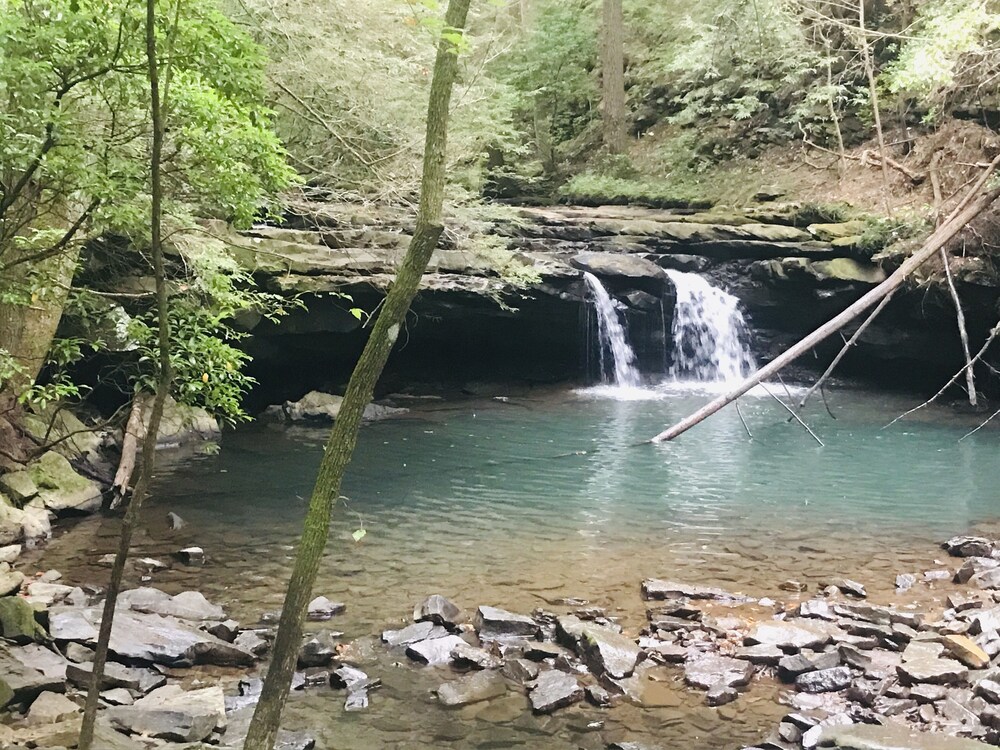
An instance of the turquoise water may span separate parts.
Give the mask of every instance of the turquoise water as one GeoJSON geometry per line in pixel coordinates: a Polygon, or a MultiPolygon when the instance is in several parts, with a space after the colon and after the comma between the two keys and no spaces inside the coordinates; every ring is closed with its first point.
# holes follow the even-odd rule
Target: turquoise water
{"type": "MultiPolygon", "coordinates": [[[[619,400],[602,391],[561,391],[424,405],[402,418],[365,427],[334,521],[316,592],[347,602],[348,612],[334,624],[353,638],[378,632],[430,593],[441,592],[468,609],[488,603],[526,612],[574,596],[609,607],[632,628],[645,619],[637,587],[644,576],[669,577],[762,595],[778,596],[777,584],[791,577],[814,586],[828,576],[845,575],[866,583],[874,601],[891,596],[895,574],[932,568],[938,540],[1000,518],[1000,463],[995,460],[999,435],[990,427],[959,441],[980,420],[932,408],[886,430],[882,427],[914,400],[851,390],[830,393],[833,420],[819,400],[804,412],[822,447],[768,395],[741,399],[742,419],[731,407],[670,444],[641,443],[707,401],[709,394],[675,389],[637,400],[619,400]],[[358,544],[350,536],[359,527],[368,533],[358,544]]],[[[161,470],[136,552],[157,556],[191,543],[203,546],[211,559],[203,570],[159,573],[153,584],[169,589],[197,587],[248,622],[278,607],[327,430],[259,426],[225,435],[219,454],[176,457],[161,470]],[[176,533],[166,529],[166,511],[179,513],[188,524],[176,533]]],[[[773,688],[761,687],[726,710],[708,709],[667,675],[670,691],[657,707],[619,707],[610,714],[581,706],[552,719],[526,716],[520,694],[457,712],[438,710],[426,694],[442,676],[385,663],[387,691],[375,694],[369,713],[344,716],[335,695],[310,695],[292,702],[292,720],[320,732],[329,747],[599,747],[615,738],[654,739],[666,746],[715,749],[751,741],[774,720],[773,688]],[[607,721],[603,729],[587,729],[589,721],[607,721]]],[[[56,541],[46,553],[46,562],[79,577],[107,575],[90,566],[98,554],[113,549],[114,522],[91,519],[56,541]]]]}

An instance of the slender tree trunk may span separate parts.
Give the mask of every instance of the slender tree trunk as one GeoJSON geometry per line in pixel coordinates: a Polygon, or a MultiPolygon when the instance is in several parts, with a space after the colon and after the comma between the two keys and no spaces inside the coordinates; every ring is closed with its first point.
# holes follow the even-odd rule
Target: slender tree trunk
{"type": "MultiPolygon", "coordinates": [[[[373,397],[374,389],[403,324],[424,272],[443,230],[442,217],[445,181],[445,157],[450,103],[453,86],[458,70],[458,51],[450,41],[443,39],[439,43],[430,91],[420,200],[415,231],[405,257],[352,375],[335,425],[328,440],[312,495],[280,619],[271,661],[246,739],[244,750],[273,750],[301,643],[304,616],[327,540],[333,503],[340,495],[341,482],[354,451],[364,409],[373,397]]],[[[445,17],[446,26],[460,34],[464,28],[471,0],[450,0],[445,17]]]]}
{"type": "Polygon", "coordinates": [[[626,146],[626,122],[624,76],[624,28],[622,0],[603,0],[603,13],[601,58],[603,133],[604,146],[612,153],[622,153],[626,146]]]}
{"type": "MultiPolygon", "coordinates": [[[[150,246],[155,280],[158,323],[158,360],[159,378],[142,449],[141,473],[123,520],[118,547],[105,599],[92,672],[92,680],[88,690],[78,746],[80,750],[91,750],[100,690],[107,658],[116,604],[134,529],[142,503],[147,494],[155,466],[156,441],[162,416],[164,403],[171,384],[170,347],[170,330],[168,308],[168,297],[161,237],[162,201],[161,168],[164,125],[160,94],[155,27],[156,13],[155,0],[146,0],[146,44],[152,127],[151,167],[151,239],[150,246]]],[[[142,397],[137,392],[134,398],[142,397]]]]}
{"type": "Polygon", "coordinates": [[[865,0],[858,0],[859,14],[859,27],[862,59],[869,85],[870,100],[878,142],[883,182],[883,196],[886,213],[891,216],[893,212],[891,200],[889,168],[889,163],[882,125],[873,60],[868,38],[865,15],[865,0]]]}

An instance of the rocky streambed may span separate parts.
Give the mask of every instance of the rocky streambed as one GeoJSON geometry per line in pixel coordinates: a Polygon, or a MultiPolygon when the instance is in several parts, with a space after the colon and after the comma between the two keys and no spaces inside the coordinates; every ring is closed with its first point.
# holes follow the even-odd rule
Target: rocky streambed
{"type": "MultiPolygon", "coordinates": [[[[761,713],[759,749],[838,748],[845,750],[972,750],[1000,743],[1000,543],[983,537],[955,537],[944,544],[949,560],[922,571],[900,572],[892,605],[869,604],[864,582],[832,578],[817,589],[789,579],[776,585],[772,597],[748,597],[737,591],[657,579],[643,580],[634,593],[646,604],[645,625],[625,628],[613,610],[578,599],[560,599],[530,612],[512,612],[497,603],[454,603],[438,593],[421,601],[405,619],[379,633],[350,639],[334,628],[347,605],[319,596],[309,606],[312,628],[303,643],[293,690],[321,700],[342,702],[344,713],[362,715],[377,706],[383,683],[398,694],[401,674],[419,674],[432,690],[403,696],[418,712],[437,711],[443,727],[452,713],[473,711],[500,725],[529,722],[543,728],[548,716],[578,717],[574,746],[587,749],[651,750],[674,746],[668,725],[635,723],[634,732],[616,717],[626,711],[653,711],[671,690],[697,694],[719,722],[729,721],[756,686],[766,686],[784,708],[761,713]],[[781,719],[768,730],[771,714],[781,719]]],[[[112,658],[104,680],[97,746],[110,749],[240,747],[255,702],[274,629],[275,613],[262,613],[259,622],[243,626],[195,590],[172,595],[147,585],[122,594],[111,643],[112,658]]],[[[71,586],[55,571],[27,576],[17,589],[0,599],[0,703],[4,704],[0,748],[74,747],[100,618],[100,591],[91,585],[71,586]]],[[[286,732],[279,748],[319,747],[309,733],[286,732]]],[[[154,578],[160,561],[140,558],[133,563],[154,578]]],[[[199,560],[189,556],[175,565],[197,566],[199,560]]]]}

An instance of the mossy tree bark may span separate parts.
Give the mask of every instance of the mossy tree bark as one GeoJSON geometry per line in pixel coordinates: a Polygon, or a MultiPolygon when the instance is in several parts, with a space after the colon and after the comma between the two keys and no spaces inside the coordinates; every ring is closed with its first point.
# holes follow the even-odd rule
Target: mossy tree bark
{"type": "Polygon", "coordinates": [[[311,497],[272,652],[272,658],[248,732],[244,750],[273,750],[301,643],[304,618],[328,535],[333,503],[339,497],[342,479],[354,452],[365,406],[371,401],[375,387],[399,333],[428,263],[443,231],[442,218],[445,181],[445,159],[450,103],[453,87],[458,71],[458,52],[453,39],[464,30],[471,0],[450,0],[445,17],[447,34],[439,43],[432,79],[428,109],[420,200],[415,231],[401,266],[372,329],[370,336],[353,372],[335,425],[328,440],[311,497]]]}
{"type": "Polygon", "coordinates": [[[152,139],[150,160],[151,180],[150,251],[154,271],[158,327],[158,381],[143,445],[139,478],[122,523],[118,546],[105,599],[90,684],[88,689],[78,746],[79,750],[91,750],[100,690],[107,658],[116,605],[135,525],[155,467],[156,442],[166,397],[169,391],[172,377],[170,359],[170,333],[167,285],[161,234],[162,214],[162,196],[161,171],[164,134],[164,121],[160,91],[155,28],[156,0],[146,0],[146,46],[151,112],[152,139]]]}
{"type": "Polygon", "coordinates": [[[626,146],[626,110],[624,72],[624,28],[622,0],[603,0],[603,18],[601,40],[602,114],[603,122],[603,139],[605,147],[612,153],[622,153],[626,146]]]}

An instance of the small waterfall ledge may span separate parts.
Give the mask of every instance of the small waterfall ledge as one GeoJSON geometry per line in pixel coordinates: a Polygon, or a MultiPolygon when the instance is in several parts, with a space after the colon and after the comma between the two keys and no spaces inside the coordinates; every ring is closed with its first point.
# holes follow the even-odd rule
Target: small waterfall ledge
{"type": "Polygon", "coordinates": [[[641,378],[636,365],[636,356],[628,341],[625,327],[620,318],[616,304],[598,278],[589,272],[584,272],[584,278],[591,293],[597,318],[598,338],[597,345],[602,379],[619,387],[636,388],[641,387],[641,378]]]}

